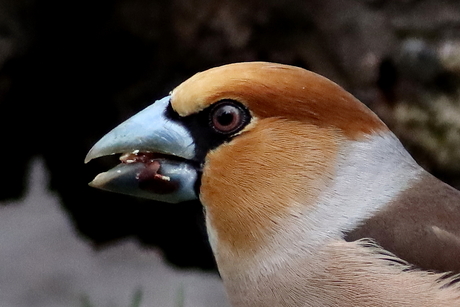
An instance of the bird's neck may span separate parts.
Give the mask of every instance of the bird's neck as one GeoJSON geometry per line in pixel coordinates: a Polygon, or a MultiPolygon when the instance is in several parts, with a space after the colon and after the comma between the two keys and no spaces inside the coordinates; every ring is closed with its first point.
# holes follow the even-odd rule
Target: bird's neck
{"type": "Polygon", "coordinates": [[[395,201],[400,194],[418,182],[425,171],[415,162],[392,132],[388,132],[384,134],[372,136],[365,140],[349,142],[342,147],[337,163],[334,179],[329,186],[324,189],[317,201],[314,210],[308,211],[307,227],[311,229],[309,242],[317,240],[320,245],[325,238],[340,237],[345,233],[357,227],[363,222],[395,201]]]}
{"type": "MultiPolygon", "coordinates": [[[[215,253],[220,254],[225,250],[232,257],[253,257],[257,258],[260,251],[267,250],[272,254],[271,249],[283,253],[282,258],[286,257],[286,253],[297,255],[301,252],[310,252],[321,246],[330,239],[343,238],[343,234],[352,230],[394,201],[400,193],[417,183],[424,170],[413,160],[396,137],[389,131],[383,135],[376,135],[360,141],[349,141],[341,145],[336,161],[331,180],[325,181],[314,203],[303,204],[294,197],[290,198],[291,203],[282,207],[292,208],[290,212],[282,217],[272,217],[273,226],[267,231],[262,233],[271,238],[264,238],[264,243],[261,248],[253,248],[248,245],[229,244],[220,235],[212,221],[214,212],[207,211],[207,226],[211,244],[215,253]]],[[[242,221],[228,217],[228,226],[236,229],[242,221]]],[[[271,201],[264,198],[264,204],[251,205],[255,207],[268,208],[276,207],[265,203],[271,201]]],[[[246,239],[253,237],[253,241],[260,240],[260,233],[254,234],[246,233],[246,239]]],[[[273,197],[272,202],[279,202],[277,198],[273,197]]],[[[234,233],[229,230],[226,235],[234,233]]],[[[250,219],[245,221],[247,223],[251,223],[250,219]]]]}
{"type": "MultiPolygon", "coordinates": [[[[342,146],[338,156],[333,178],[323,189],[314,205],[305,207],[303,211],[299,211],[299,204],[293,204],[292,208],[297,208],[282,221],[278,221],[280,225],[262,247],[254,252],[243,251],[227,244],[223,245],[208,216],[208,231],[219,268],[225,283],[234,285],[237,279],[247,279],[246,282],[270,283],[271,276],[289,264],[302,261],[305,270],[315,270],[319,262],[316,258],[317,252],[324,246],[343,238],[343,234],[349,231],[390,203],[400,193],[410,187],[423,171],[413,160],[391,132],[384,135],[374,136],[362,141],[351,141],[342,146]]],[[[240,280],[236,283],[246,284],[240,280]]]]}

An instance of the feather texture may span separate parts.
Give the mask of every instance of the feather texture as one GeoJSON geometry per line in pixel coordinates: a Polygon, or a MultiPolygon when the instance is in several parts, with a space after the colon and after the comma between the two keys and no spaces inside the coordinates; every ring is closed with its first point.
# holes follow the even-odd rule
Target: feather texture
{"type": "Polygon", "coordinates": [[[388,129],[378,117],[349,93],[333,82],[312,72],[296,67],[280,64],[260,62],[247,62],[227,65],[215,68],[196,74],[181,84],[172,91],[172,107],[183,117],[200,111],[218,101],[224,99],[232,99],[244,103],[257,118],[263,118],[278,117],[303,122],[307,121],[318,126],[329,127],[341,130],[343,134],[350,138],[356,139],[373,132],[383,131],[388,129]]]}

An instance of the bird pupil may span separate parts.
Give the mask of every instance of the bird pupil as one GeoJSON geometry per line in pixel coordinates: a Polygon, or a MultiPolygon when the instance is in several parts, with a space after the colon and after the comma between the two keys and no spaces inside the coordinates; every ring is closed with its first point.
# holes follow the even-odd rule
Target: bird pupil
{"type": "Polygon", "coordinates": [[[231,112],[227,110],[223,110],[221,114],[218,115],[217,120],[220,125],[225,126],[232,124],[234,118],[234,114],[231,112]]]}

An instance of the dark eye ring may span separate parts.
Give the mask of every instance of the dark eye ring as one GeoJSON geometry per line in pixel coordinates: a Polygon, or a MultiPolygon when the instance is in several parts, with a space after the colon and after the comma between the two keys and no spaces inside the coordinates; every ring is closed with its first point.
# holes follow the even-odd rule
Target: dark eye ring
{"type": "Polygon", "coordinates": [[[248,123],[250,118],[249,113],[246,108],[239,103],[235,101],[231,100],[223,100],[216,103],[210,112],[210,124],[213,129],[218,132],[224,134],[230,134],[235,133],[239,131],[248,123]]]}

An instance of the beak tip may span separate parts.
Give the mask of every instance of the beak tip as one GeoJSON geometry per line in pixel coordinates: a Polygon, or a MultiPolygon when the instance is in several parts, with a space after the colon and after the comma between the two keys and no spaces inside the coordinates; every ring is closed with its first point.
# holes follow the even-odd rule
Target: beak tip
{"type": "Polygon", "coordinates": [[[105,148],[103,143],[99,141],[93,146],[87,154],[84,160],[85,165],[86,164],[90,162],[90,161],[97,158],[114,154],[115,153],[110,150],[113,148],[109,147],[105,148]]]}
{"type": "Polygon", "coordinates": [[[86,164],[88,163],[95,158],[97,158],[97,157],[94,153],[94,145],[89,151],[85,157],[84,162],[86,164]]]}
{"type": "Polygon", "coordinates": [[[89,157],[87,156],[89,155],[87,155],[84,160],[84,164],[85,164],[89,163],[92,159],[89,157]]]}
{"type": "Polygon", "coordinates": [[[107,175],[106,177],[107,172],[103,172],[103,173],[98,174],[92,181],[88,183],[89,186],[93,188],[103,189],[108,180],[107,179],[107,175]]]}

